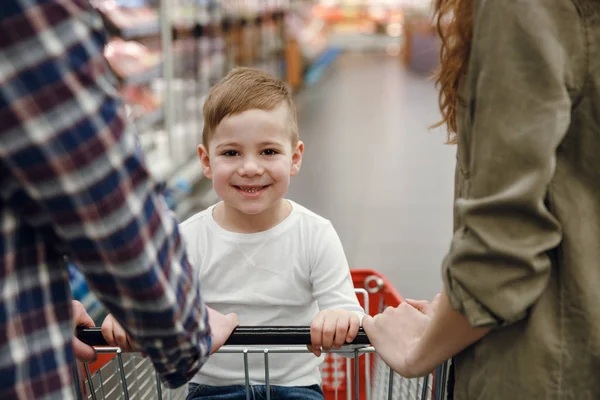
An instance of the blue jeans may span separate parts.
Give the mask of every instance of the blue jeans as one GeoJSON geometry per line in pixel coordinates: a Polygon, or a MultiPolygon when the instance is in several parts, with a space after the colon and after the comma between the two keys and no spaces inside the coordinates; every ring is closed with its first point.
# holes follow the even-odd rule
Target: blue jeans
{"type": "MultiPolygon", "coordinates": [[[[243,385],[224,386],[220,387],[216,386],[200,385],[191,382],[188,387],[188,394],[185,400],[246,400],[246,387],[243,385]]],[[[270,398],[273,400],[324,400],[324,395],[319,385],[311,385],[313,386],[300,387],[270,386],[270,398]]],[[[250,400],[266,400],[266,386],[262,385],[254,385],[250,387],[250,400]]]]}

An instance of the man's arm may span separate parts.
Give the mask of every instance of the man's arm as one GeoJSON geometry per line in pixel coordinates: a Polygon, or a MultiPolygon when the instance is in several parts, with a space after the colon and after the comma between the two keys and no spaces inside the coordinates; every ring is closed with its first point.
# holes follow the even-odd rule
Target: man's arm
{"type": "Polygon", "coordinates": [[[3,4],[0,32],[0,72],[2,79],[0,98],[0,155],[10,176],[6,180],[27,199],[28,209],[18,210],[23,218],[49,235],[48,240],[65,247],[99,298],[150,356],[158,372],[169,386],[180,386],[191,378],[207,359],[211,347],[206,310],[201,299],[196,275],[188,261],[177,227],[147,170],[135,144],[134,135],[128,132],[122,106],[103,55],[105,40],[101,19],[86,1],[29,2],[13,0],[3,4]]]}

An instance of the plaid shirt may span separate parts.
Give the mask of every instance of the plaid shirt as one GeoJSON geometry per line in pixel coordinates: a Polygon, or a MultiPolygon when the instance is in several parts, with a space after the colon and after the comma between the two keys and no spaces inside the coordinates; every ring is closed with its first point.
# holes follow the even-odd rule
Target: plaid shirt
{"type": "Polygon", "coordinates": [[[76,262],[100,300],[144,347],[158,372],[170,387],[179,386],[189,380],[206,360],[210,345],[207,317],[200,295],[197,278],[188,262],[177,226],[150,176],[136,147],[134,135],[127,132],[122,106],[103,55],[105,40],[101,19],[85,0],[3,0],[0,9],[0,399],[72,399],[72,369],[74,362],[72,343],[71,299],[65,255],[76,262]]]}

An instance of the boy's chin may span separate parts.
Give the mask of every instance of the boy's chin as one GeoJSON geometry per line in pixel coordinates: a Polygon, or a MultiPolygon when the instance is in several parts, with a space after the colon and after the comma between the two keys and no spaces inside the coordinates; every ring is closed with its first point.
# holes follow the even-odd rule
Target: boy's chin
{"type": "Polygon", "coordinates": [[[259,215],[270,210],[276,211],[276,207],[274,207],[281,199],[274,202],[258,201],[240,201],[227,201],[227,199],[223,199],[225,203],[229,206],[246,215],[251,216],[259,215]]]}
{"type": "Polygon", "coordinates": [[[242,213],[250,216],[254,216],[259,215],[267,211],[272,208],[272,204],[241,204],[230,204],[235,208],[242,213]]]}

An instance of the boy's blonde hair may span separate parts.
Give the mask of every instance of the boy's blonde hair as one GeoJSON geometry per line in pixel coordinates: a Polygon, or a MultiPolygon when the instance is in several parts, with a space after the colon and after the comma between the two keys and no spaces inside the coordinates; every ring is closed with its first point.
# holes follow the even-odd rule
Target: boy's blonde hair
{"type": "Polygon", "coordinates": [[[285,83],[260,70],[249,68],[235,68],[217,84],[211,88],[203,107],[204,121],[202,144],[208,149],[208,145],[217,127],[224,118],[253,109],[268,111],[275,109],[284,101],[287,105],[289,116],[289,124],[293,147],[299,140],[296,111],[290,91],[285,83]]]}

